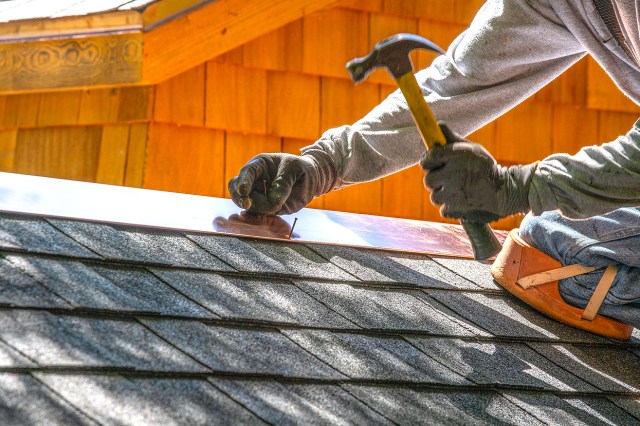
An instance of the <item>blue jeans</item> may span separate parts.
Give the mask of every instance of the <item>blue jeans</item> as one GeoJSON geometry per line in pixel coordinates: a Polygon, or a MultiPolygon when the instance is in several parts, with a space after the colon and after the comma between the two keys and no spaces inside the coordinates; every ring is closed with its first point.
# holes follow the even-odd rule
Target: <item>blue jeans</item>
{"type": "MultiPolygon", "coordinates": [[[[600,309],[599,313],[640,328],[640,207],[635,208],[622,208],[606,214],[585,219],[572,219],[565,217],[558,211],[545,212],[539,216],[527,215],[520,226],[520,235],[526,242],[559,261],[564,265],[575,264],[604,267],[613,264],[618,264],[618,273],[600,309]]],[[[605,269],[600,269],[593,272],[566,279],[560,281],[559,290],[566,303],[582,308],[586,306],[605,269]]]]}

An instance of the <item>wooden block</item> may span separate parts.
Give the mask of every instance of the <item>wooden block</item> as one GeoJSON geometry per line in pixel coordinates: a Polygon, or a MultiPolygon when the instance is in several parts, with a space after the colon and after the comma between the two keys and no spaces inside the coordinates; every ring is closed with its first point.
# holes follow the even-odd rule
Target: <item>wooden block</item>
{"type": "Polygon", "coordinates": [[[419,18],[426,18],[439,21],[450,22],[454,21],[456,9],[455,4],[455,0],[431,0],[427,1],[423,0],[383,0],[382,11],[389,14],[419,18]]]}
{"type": "Polygon", "coordinates": [[[303,21],[300,19],[294,22],[256,39],[244,45],[244,65],[248,67],[252,67],[260,69],[288,71],[302,71],[302,35],[303,21]]]}
{"type": "Polygon", "coordinates": [[[232,177],[236,176],[242,167],[254,156],[261,153],[268,153],[281,152],[282,148],[280,137],[242,134],[231,132],[226,133],[226,145],[224,171],[224,197],[231,198],[227,188],[227,183],[232,177]]]}
{"type": "Polygon", "coordinates": [[[625,135],[632,128],[634,123],[638,120],[638,114],[632,113],[602,111],[598,113],[600,117],[599,122],[599,133],[598,137],[599,141],[598,144],[613,141],[619,136],[625,135]]]}
{"type": "Polygon", "coordinates": [[[599,109],[640,113],[640,106],[637,105],[624,95],[602,68],[591,58],[587,58],[587,107],[595,109],[599,109]]]}
{"type": "Polygon", "coordinates": [[[118,113],[120,101],[120,97],[121,89],[115,88],[107,89],[94,89],[81,91],[80,108],[78,119],[78,124],[94,124],[113,123],[118,121],[118,113]]]}
{"type": "Polygon", "coordinates": [[[454,16],[455,22],[461,23],[466,25],[470,24],[473,19],[478,11],[482,6],[485,2],[485,0],[455,0],[455,11],[454,16]]]}
{"type": "Polygon", "coordinates": [[[32,127],[36,125],[37,121],[37,113],[40,102],[40,93],[33,93],[31,94],[11,95],[6,97],[5,103],[4,114],[2,118],[2,127],[14,128],[19,127],[32,127]]]}
{"type": "Polygon", "coordinates": [[[124,184],[125,186],[142,187],[143,181],[146,158],[146,154],[149,131],[149,125],[145,123],[136,124],[130,125],[129,136],[129,141],[127,155],[124,184]]]}
{"type": "Polygon", "coordinates": [[[379,12],[382,10],[382,6],[383,0],[340,0],[334,7],[363,11],[372,12],[379,12]]]}
{"type": "Polygon", "coordinates": [[[205,66],[201,65],[185,72],[156,86],[155,97],[154,121],[197,126],[204,126],[205,104],[205,66]]]}
{"type": "Polygon", "coordinates": [[[570,105],[553,105],[553,112],[552,139],[552,153],[564,153],[575,154],[581,147],[602,143],[599,139],[598,111],[570,105]]]}
{"type": "Polygon", "coordinates": [[[422,215],[423,197],[429,195],[423,185],[423,180],[424,174],[419,166],[414,166],[407,169],[386,177],[382,179],[382,205],[381,214],[385,216],[397,217],[415,219],[421,219],[422,215]]]}
{"type": "Polygon", "coordinates": [[[42,93],[40,96],[40,103],[38,111],[37,126],[43,126],[66,125],[74,125],[78,123],[79,112],[81,95],[81,91],[68,91],[64,92],[58,92],[42,93]]]}
{"type": "Polygon", "coordinates": [[[322,130],[347,124],[351,124],[361,118],[379,103],[379,89],[378,85],[370,83],[363,83],[356,86],[349,80],[324,77],[321,81],[321,106],[320,125],[322,130]]]}
{"type": "Polygon", "coordinates": [[[18,132],[13,172],[19,173],[83,181],[95,181],[100,149],[100,143],[102,128],[98,126],[88,126],[84,127],[71,127],[49,128],[23,129],[18,132]]]}
{"type": "Polygon", "coordinates": [[[552,153],[551,145],[552,131],[551,127],[552,117],[552,109],[550,104],[540,103],[535,103],[531,101],[527,101],[500,117],[496,122],[496,146],[495,157],[499,162],[516,163],[528,163],[545,158],[552,153]]]}
{"type": "Polygon", "coordinates": [[[154,123],[150,128],[147,162],[145,169],[144,188],[219,197],[223,195],[224,143],[224,131],[193,127],[154,123]]]}
{"type": "Polygon", "coordinates": [[[149,86],[138,86],[134,87],[125,87],[120,90],[120,100],[118,112],[118,122],[129,121],[143,121],[151,119],[153,106],[153,89],[149,86]]]}
{"type": "Polygon", "coordinates": [[[129,140],[129,125],[119,125],[103,126],[98,164],[96,176],[96,182],[100,183],[116,185],[123,185],[124,181],[129,140]]]}
{"type": "Polygon", "coordinates": [[[323,196],[324,200],[324,209],[330,210],[351,212],[365,214],[380,215],[382,211],[382,180],[376,180],[376,181],[358,184],[329,193],[323,196]]]}
{"type": "Polygon", "coordinates": [[[15,151],[17,139],[17,129],[11,130],[4,130],[0,131],[0,171],[7,172],[12,172],[14,163],[15,155],[15,151]]]}
{"type": "Polygon", "coordinates": [[[233,65],[209,62],[206,69],[206,111],[205,122],[206,126],[221,129],[264,134],[267,128],[267,74],[264,70],[250,69],[233,65]]]}
{"type": "Polygon", "coordinates": [[[287,137],[307,139],[317,139],[320,135],[320,78],[301,74],[270,71],[268,75],[267,104],[267,131],[269,135],[287,137]]]}
{"type": "MultiPolygon", "coordinates": [[[[369,22],[370,31],[369,34],[368,46],[370,50],[379,42],[390,36],[400,33],[416,33],[418,30],[418,23],[417,19],[404,17],[380,14],[371,14],[369,22]]],[[[376,82],[388,84],[395,84],[392,78],[386,68],[381,68],[372,72],[367,78],[367,82],[376,82]]],[[[358,55],[363,56],[368,52],[363,52],[358,55]]]]}
{"type": "Polygon", "coordinates": [[[370,49],[368,37],[368,13],[342,9],[329,9],[306,16],[303,21],[303,72],[316,75],[331,76],[342,78],[349,77],[344,65],[353,58],[366,55],[370,49]]]}
{"type": "MultiPolygon", "coordinates": [[[[300,155],[300,151],[302,148],[313,144],[316,141],[300,139],[283,138],[282,143],[282,152],[291,153],[291,154],[300,155]]],[[[324,209],[324,198],[326,198],[322,196],[317,198],[316,198],[309,203],[307,207],[311,208],[324,209]]]]}

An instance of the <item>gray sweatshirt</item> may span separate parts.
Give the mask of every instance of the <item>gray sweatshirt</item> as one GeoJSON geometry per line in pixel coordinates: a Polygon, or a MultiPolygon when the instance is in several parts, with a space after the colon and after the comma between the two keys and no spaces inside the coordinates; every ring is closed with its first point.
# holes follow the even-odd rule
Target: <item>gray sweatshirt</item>
{"type": "MultiPolygon", "coordinates": [[[[640,57],[638,35],[640,5],[634,0],[617,1],[614,8],[627,40],[627,51],[617,42],[598,13],[592,0],[490,0],[482,7],[467,30],[454,40],[446,54],[435,59],[432,65],[416,74],[424,94],[436,117],[460,134],[466,135],[488,123],[526,99],[562,73],[586,54],[590,54],[605,70],[625,95],[640,105],[640,69],[633,56],[640,57]]],[[[626,135],[601,146],[585,147],[577,155],[555,154],[541,161],[532,181],[529,199],[534,213],[558,208],[568,215],[581,217],[599,214],[624,206],[640,206],[640,120],[626,135]]],[[[416,164],[425,150],[401,93],[396,91],[353,125],[330,129],[314,144],[303,149],[303,153],[318,150],[329,155],[337,173],[334,189],[379,178],[416,164]]]]}

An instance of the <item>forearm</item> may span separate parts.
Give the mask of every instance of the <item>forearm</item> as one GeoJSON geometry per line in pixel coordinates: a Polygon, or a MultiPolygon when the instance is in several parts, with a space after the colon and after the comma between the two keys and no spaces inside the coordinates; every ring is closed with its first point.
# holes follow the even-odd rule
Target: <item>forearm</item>
{"type": "Polygon", "coordinates": [[[544,211],[559,209],[568,217],[588,217],[608,212],[624,206],[640,206],[640,119],[627,134],[612,142],[599,146],[584,147],[577,155],[558,154],[553,155],[541,161],[533,178],[529,194],[529,200],[533,213],[538,214],[544,211]]]}

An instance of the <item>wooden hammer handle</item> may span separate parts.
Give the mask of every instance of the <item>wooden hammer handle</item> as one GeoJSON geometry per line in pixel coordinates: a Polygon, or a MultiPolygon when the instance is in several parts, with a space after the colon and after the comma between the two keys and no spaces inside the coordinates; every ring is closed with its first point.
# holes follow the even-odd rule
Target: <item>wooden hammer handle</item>
{"type": "MultiPolygon", "coordinates": [[[[396,79],[397,84],[401,90],[406,100],[417,127],[422,137],[426,149],[428,150],[436,145],[446,145],[446,139],[430,108],[424,98],[413,72],[409,72],[396,79]]],[[[495,255],[501,250],[501,245],[489,225],[485,223],[472,222],[465,220],[461,220],[460,222],[468,236],[473,250],[475,260],[485,260],[495,255]]]]}

